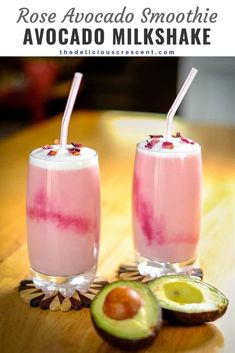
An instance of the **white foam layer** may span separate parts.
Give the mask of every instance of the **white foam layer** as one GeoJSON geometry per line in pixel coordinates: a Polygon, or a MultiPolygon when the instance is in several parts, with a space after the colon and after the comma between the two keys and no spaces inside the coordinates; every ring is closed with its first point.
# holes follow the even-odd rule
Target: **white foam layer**
{"type": "MultiPolygon", "coordinates": [[[[59,151],[53,156],[49,156],[48,153],[51,149],[46,149],[40,148],[33,150],[30,155],[30,164],[40,168],[50,169],[57,170],[74,170],[81,169],[93,166],[98,164],[98,156],[96,151],[90,148],[86,147],[80,147],[80,155],[76,156],[71,154],[68,150],[60,150],[60,145],[51,145],[53,150],[59,151]]],[[[73,145],[67,145],[67,148],[73,148],[73,145]]]]}
{"type": "Polygon", "coordinates": [[[180,137],[172,137],[171,141],[173,144],[173,149],[169,149],[165,148],[162,147],[163,142],[167,139],[163,137],[158,139],[157,140],[160,140],[151,148],[146,147],[146,145],[149,141],[157,139],[153,139],[149,138],[137,144],[138,150],[142,152],[143,153],[151,153],[161,155],[161,157],[173,157],[182,156],[182,154],[197,154],[201,153],[201,146],[197,143],[187,138],[187,140],[195,143],[189,143],[182,141],[180,137]]]}

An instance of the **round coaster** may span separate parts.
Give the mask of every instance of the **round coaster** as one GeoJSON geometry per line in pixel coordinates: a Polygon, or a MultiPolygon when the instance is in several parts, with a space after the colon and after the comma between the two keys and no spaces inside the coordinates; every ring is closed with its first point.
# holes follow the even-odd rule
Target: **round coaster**
{"type": "MultiPolygon", "coordinates": [[[[147,283],[157,277],[154,277],[154,278],[148,275],[141,275],[136,264],[123,264],[119,266],[118,271],[118,276],[120,280],[133,280],[138,281],[143,283],[147,283]]],[[[186,271],[181,273],[183,275],[196,277],[200,279],[204,278],[203,277],[203,272],[201,268],[191,268],[186,271]]]]}
{"type": "Polygon", "coordinates": [[[80,310],[84,307],[89,307],[92,301],[96,295],[103,287],[109,283],[109,282],[102,278],[96,277],[87,292],[81,292],[76,290],[71,298],[66,298],[59,292],[56,293],[50,296],[46,296],[42,291],[42,290],[36,287],[35,286],[32,280],[23,280],[20,282],[19,289],[20,296],[24,302],[29,304],[32,307],[39,307],[43,310],[48,309],[52,311],[68,311],[72,309],[76,310],[80,310]]]}

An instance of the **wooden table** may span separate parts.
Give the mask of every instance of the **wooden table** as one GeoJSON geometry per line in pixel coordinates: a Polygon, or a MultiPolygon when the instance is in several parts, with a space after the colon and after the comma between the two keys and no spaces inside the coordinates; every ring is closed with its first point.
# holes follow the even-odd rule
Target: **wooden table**
{"type": "MultiPolygon", "coordinates": [[[[28,153],[34,148],[49,143],[59,136],[61,116],[26,129],[0,142],[1,156],[1,199],[0,276],[0,353],[37,353],[52,352],[61,353],[86,352],[90,353],[119,352],[119,350],[112,348],[97,335],[93,328],[89,315],[89,309],[84,309],[79,312],[52,312],[31,308],[22,302],[17,291],[17,286],[20,280],[28,276],[28,262],[26,240],[25,213],[25,191],[28,153]]],[[[163,325],[156,342],[144,352],[196,352],[222,352],[233,353],[235,345],[235,185],[235,128],[224,128],[212,126],[198,126],[183,122],[178,118],[175,123],[175,131],[179,131],[201,143],[203,150],[204,174],[204,209],[202,235],[199,249],[200,263],[204,271],[204,279],[224,292],[231,301],[226,315],[215,323],[191,328],[163,325]]],[[[81,142],[94,148],[99,151],[102,183],[102,214],[101,247],[99,262],[99,273],[113,279],[118,265],[133,258],[133,248],[131,234],[131,190],[135,143],[150,133],[163,133],[165,121],[156,115],[106,111],[108,112],[75,112],[72,117],[70,131],[70,140],[81,142]]]]}

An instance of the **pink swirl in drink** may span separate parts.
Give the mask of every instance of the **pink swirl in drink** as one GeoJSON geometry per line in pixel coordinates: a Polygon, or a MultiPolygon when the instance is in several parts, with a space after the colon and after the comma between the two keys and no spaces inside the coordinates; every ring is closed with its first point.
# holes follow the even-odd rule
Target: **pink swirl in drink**
{"type": "Polygon", "coordinates": [[[199,145],[188,139],[182,138],[179,134],[178,137],[172,137],[170,142],[166,143],[163,137],[154,137],[139,143],[137,147],[135,163],[133,187],[133,233],[136,252],[139,263],[146,264],[151,263],[155,266],[167,270],[164,272],[171,272],[175,268],[169,264],[190,264],[195,260],[198,241],[200,232],[201,214],[202,174],[201,149],[199,145]]]}
{"type": "Polygon", "coordinates": [[[100,221],[100,197],[99,176],[98,157],[96,151],[87,147],[75,148],[71,144],[64,149],[60,149],[59,144],[34,150],[30,155],[28,176],[27,203],[28,243],[29,256],[34,282],[46,292],[51,281],[53,290],[70,287],[87,286],[95,276],[98,252],[100,221]],[[52,280],[51,275],[55,278],[62,277],[64,285],[58,285],[57,280],[52,280]]]}

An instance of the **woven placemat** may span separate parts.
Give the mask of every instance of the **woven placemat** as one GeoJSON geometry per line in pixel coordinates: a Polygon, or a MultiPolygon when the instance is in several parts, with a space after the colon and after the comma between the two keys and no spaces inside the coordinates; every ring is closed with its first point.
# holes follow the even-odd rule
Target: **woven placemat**
{"type": "MultiPolygon", "coordinates": [[[[132,264],[121,264],[118,269],[118,278],[121,280],[133,280],[138,281],[144,283],[146,283],[153,280],[154,278],[148,275],[141,275],[136,264],[134,263],[132,264]]],[[[203,278],[203,272],[201,268],[197,267],[189,269],[184,273],[180,273],[187,276],[193,276],[198,278],[201,279],[203,278]]]]}
{"type": "Polygon", "coordinates": [[[80,310],[84,307],[89,307],[92,301],[96,295],[101,289],[109,283],[107,280],[99,277],[96,277],[87,292],[81,292],[77,290],[74,292],[73,296],[69,298],[65,298],[60,292],[55,293],[50,296],[46,296],[41,289],[37,288],[34,284],[32,280],[28,280],[26,279],[21,281],[19,287],[19,293],[22,300],[27,303],[32,307],[39,307],[43,310],[48,309],[52,311],[68,311],[72,309],[76,310],[80,310]]]}

